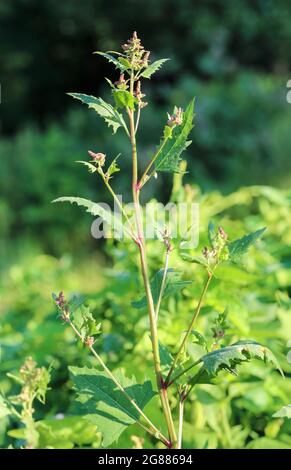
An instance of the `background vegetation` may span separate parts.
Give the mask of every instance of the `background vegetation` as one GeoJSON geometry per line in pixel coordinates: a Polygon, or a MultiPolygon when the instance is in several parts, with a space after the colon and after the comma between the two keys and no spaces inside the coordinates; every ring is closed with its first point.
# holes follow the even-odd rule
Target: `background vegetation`
{"type": "MultiPolygon", "coordinates": [[[[122,1],[87,0],[78,2],[50,0],[0,0],[1,135],[0,140],[0,270],[0,340],[1,344],[0,387],[7,395],[18,390],[6,373],[19,369],[26,356],[31,355],[41,365],[52,365],[52,381],[45,405],[37,408],[41,446],[100,446],[100,440],[94,429],[81,428],[67,370],[67,365],[88,363],[87,354],[57,320],[50,298],[51,291],[63,290],[85,295],[96,317],[103,320],[106,340],[99,346],[112,366],[122,363],[128,373],[138,370],[141,378],[150,355],[145,315],[130,308],[130,302],[137,297],[138,273],[135,266],[136,252],[129,246],[95,242],[89,234],[91,218],[76,208],[51,206],[50,201],[60,195],[78,195],[107,202],[107,195],[75,160],[86,159],[87,149],[104,152],[111,156],[121,152],[120,164],[124,172],[115,180],[121,192],[129,195],[130,187],[127,177],[130,160],[126,141],[118,133],[113,140],[100,120],[66,96],[67,90],[104,95],[104,76],[115,79],[114,71],[102,59],[92,55],[92,51],[116,49],[136,29],[154,58],[168,57],[172,58],[146,89],[151,105],[146,108],[139,137],[141,158],[145,161],[158,142],[164,115],[175,104],[184,106],[195,94],[197,113],[192,145],[187,152],[188,173],[177,197],[201,202],[201,249],[205,229],[211,217],[235,237],[266,225],[268,230],[258,250],[253,252],[242,272],[228,266],[221,274],[227,289],[218,280],[211,290],[200,321],[206,327],[227,305],[230,324],[229,338],[248,337],[263,342],[277,354],[287,378],[283,381],[278,374],[256,364],[243,367],[240,379],[225,375],[218,386],[200,386],[186,412],[185,444],[189,447],[291,447],[290,423],[282,418],[272,418],[272,414],[291,400],[291,366],[287,361],[287,342],[290,338],[291,242],[290,209],[291,151],[290,108],[286,100],[291,61],[291,5],[287,0],[273,1],[174,0],[122,1]],[[137,346],[132,342],[135,335],[139,337],[137,346]]],[[[197,297],[201,281],[200,269],[183,265],[187,278],[195,280],[180,296],[169,300],[162,313],[165,326],[163,341],[171,348],[178,331],[182,332],[197,297]]],[[[6,416],[0,419],[0,446],[22,445],[21,434],[11,431],[19,425],[6,416]]],[[[147,187],[148,195],[165,201],[171,196],[172,182],[166,175],[147,187]]],[[[160,267],[162,248],[152,247],[152,270],[160,267]]],[[[117,445],[125,447],[130,435],[139,435],[133,426],[117,445]]]]}

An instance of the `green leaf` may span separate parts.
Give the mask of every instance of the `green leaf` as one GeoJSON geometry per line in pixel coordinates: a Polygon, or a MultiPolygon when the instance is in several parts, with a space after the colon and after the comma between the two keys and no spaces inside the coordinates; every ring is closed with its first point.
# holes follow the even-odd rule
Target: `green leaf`
{"type": "Polygon", "coordinates": [[[80,163],[87,167],[90,173],[93,173],[97,171],[97,170],[96,166],[89,162],[85,161],[76,161],[76,163],[80,163]]]}
{"type": "Polygon", "coordinates": [[[91,201],[84,198],[74,197],[61,197],[52,201],[52,203],[61,202],[68,202],[72,204],[75,203],[79,206],[82,206],[86,208],[86,212],[88,212],[93,215],[101,217],[108,226],[116,230],[120,233],[123,233],[124,228],[122,222],[119,218],[114,216],[114,215],[111,211],[106,209],[99,204],[91,201]]]}
{"type": "Polygon", "coordinates": [[[118,158],[119,158],[120,154],[111,162],[111,163],[107,170],[106,174],[109,180],[113,174],[120,171],[120,169],[116,163],[118,158]]]}
{"type": "Polygon", "coordinates": [[[117,108],[125,108],[134,109],[134,106],[136,102],[136,100],[132,94],[128,91],[124,90],[114,90],[113,93],[114,98],[115,102],[117,108]]]}
{"type": "Polygon", "coordinates": [[[123,127],[126,131],[128,133],[127,127],[122,115],[116,110],[110,104],[105,102],[102,98],[98,98],[89,95],[77,93],[67,93],[74,98],[79,100],[83,103],[88,105],[88,107],[93,109],[105,120],[107,124],[113,128],[113,133],[115,133],[119,127],[123,127]]]}
{"type": "Polygon", "coordinates": [[[181,256],[183,260],[188,262],[198,264],[204,266],[208,268],[208,264],[205,258],[201,256],[192,256],[187,253],[183,252],[181,252],[181,256]]]}
{"type": "Polygon", "coordinates": [[[0,393],[0,419],[5,418],[3,417],[7,416],[11,414],[11,412],[7,406],[6,402],[3,396],[0,393]]]}
{"type": "Polygon", "coordinates": [[[120,62],[121,68],[122,66],[124,71],[127,70],[127,71],[131,69],[132,67],[132,66],[129,60],[124,57],[119,57],[118,60],[120,62]]]}
{"type": "Polygon", "coordinates": [[[194,98],[188,106],[186,110],[183,115],[183,120],[182,124],[175,127],[172,133],[172,137],[162,141],[158,150],[158,155],[155,161],[155,165],[156,171],[173,172],[180,173],[181,171],[179,165],[181,158],[182,153],[191,143],[188,139],[189,134],[193,127],[194,109],[194,98]]]}
{"type": "Polygon", "coordinates": [[[246,446],[247,449],[262,449],[266,450],[266,448],[269,452],[269,449],[289,449],[290,451],[290,445],[281,441],[281,440],[277,439],[273,439],[266,437],[262,437],[253,440],[249,442],[246,446]]]}
{"type": "Polygon", "coordinates": [[[123,72],[127,69],[126,68],[120,61],[110,54],[106,52],[106,53],[98,51],[97,51],[93,53],[96,54],[100,55],[108,60],[108,62],[113,63],[117,69],[118,69],[122,72],[123,72]]]}
{"type": "Polygon", "coordinates": [[[273,417],[278,418],[286,418],[291,419],[291,404],[284,406],[279,410],[275,413],[274,412],[273,417]]]}
{"type": "Polygon", "coordinates": [[[248,251],[249,247],[255,243],[259,237],[263,234],[266,229],[267,228],[262,228],[243,237],[228,244],[229,255],[229,259],[233,262],[235,263],[239,263],[240,262],[243,255],[248,251]]]}
{"type": "Polygon", "coordinates": [[[38,448],[44,449],[45,448],[55,448],[59,449],[79,447],[92,445],[95,449],[97,445],[101,444],[101,438],[100,433],[98,433],[95,426],[79,416],[67,416],[63,418],[59,419],[51,417],[46,418],[43,420],[36,422],[36,428],[39,434],[38,448]]]}
{"type": "Polygon", "coordinates": [[[170,352],[169,352],[168,348],[160,343],[159,342],[159,347],[160,359],[162,372],[165,376],[168,373],[172,364],[174,359],[170,352]]]}
{"type": "MultiPolygon", "coordinates": [[[[98,430],[102,433],[103,437],[102,446],[107,447],[118,439],[122,432],[130,425],[139,420],[140,416],[137,410],[117,387],[113,381],[103,372],[86,367],[80,368],[74,367],[70,367],[71,376],[75,386],[78,396],[78,401],[81,402],[86,414],[84,417],[93,424],[97,426],[98,430]]],[[[137,384],[134,376],[130,379],[126,377],[120,369],[114,372],[115,377],[124,388],[126,392],[136,403],[142,410],[155,394],[153,391],[151,382],[147,381],[142,384],[137,384]]]]}
{"type": "Polygon", "coordinates": [[[43,404],[45,403],[46,395],[48,389],[48,385],[50,381],[51,378],[50,373],[46,368],[43,367],[38,370],[40,371],[39,376],[36,383],[37,388],[36,393],[36,398],[43,404]]]}
{"type": "Polygon", "coordinates": [[[166,58],[164,59],[160,59],[156,61],[151,64],[141,73],[140,77],[149,78],[157,71],[158,71],[165,62],[169,60],[170,59],[166,58]]]}
{"type": "Polygon", "coordinates": [[[101,323],[97,323],[93,316],[88,307],[83,305],[75,311],[74,316],[74,323],[77,328],[80,332],[83,338],[84,339],[101,333],[101,323]]]}
{"type": "MultiPolygon", "coordinates": [[[[159,348],[161,367],[162,373],[164,376],[168,376],[167,375],[170,370],[171,366],[173,363],[174,359],[168,348],[160,343],[159,344],[159,348]]],[[[183,370],[181,366],[176,366],[175,371],[176,375],[178,375],[183,370]]]]}
{"type": "MultiPolygon", "coordinates": [[[[182,273],[171,268],[167,272],[165,288],[164,287],[163,298],[165,298],[178,292],[186,286],[190,284],[193,281],[188,281],[182,280],[182,273]]],[[[164,270],[162,269],[157,272],[151,282],[151,289],[153,297],[154,303],[156,304],[158,300],[163,278],[164,270]]],[[[147,306],[147,301],[145,296],[138,301],[131,302],[134,308],[143,308],[147,306]]]]}
{"type": "Polygon", "coordinates": [[[232,373],[236,374],[236,366],[251,359],[258,359],[263,361],[266,363],[272,363],[280,372],[283,377],[283,372],[277,360],[271,351],[267,348],[258,343],[250,341],[241,341],[229,346],[217,349],[203,356],[201,359],[203,367],[210,376],[215,376],[221,370],[227,370],[232,373]]]}
{"type": "Polygon", "coordinates": [[[191,330],[191,332],[195,337],[197,341],[193,342],[200,345],[204,347],[206,351],[208,351],[208,347],[207,342],[203,334],[202,334],[196,330],[191,330]]]}

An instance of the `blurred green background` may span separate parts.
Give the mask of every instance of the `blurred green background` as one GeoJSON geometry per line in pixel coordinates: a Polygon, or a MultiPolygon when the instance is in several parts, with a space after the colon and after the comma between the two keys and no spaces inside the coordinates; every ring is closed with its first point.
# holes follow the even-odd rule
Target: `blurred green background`
{"type": "MultiPolygon", "coordinates": [[[[139,319],[137,330],[141,342],[136,349],[126,312],[137,322],[136,313],[130,311],[130,301],[136,297],[137,270],[128,263],[136,259],[131,247],[99,243],[90,236],[90,216],[74,207],[56,207],[49,202],[57,196],[77,195],[104,202],[110,199],[100,183],[74,162],[87,159],[87,150],[102,151],[112,158],[121,152],[120,165],[122,170],[116,179],[116,190],[130,199],[129,167],[130,161],[127,140],[118,132],[114,138],[96,115],[67,96],[65,92],[80,92],[110,98],[104,76],[116,81],[118,77],[112,66],[92,53],[97,50],[117,50],[136,29],[146,48],[152,51],[152,59],[167,57],[171,59],[145,87],[149,106],[144,109],[138,138],[141,166],[145,165],[149,155],[159,141],[166,115],[176,105],[184,107],[192,97],[196,96],[196,115],[192,146],[186,152],[189,172],[183,181],[188,184],[182,195],[200,201],[204,209],[200,230],[205,229],[210,217],[224,220],[226,228],[236,235],[267,225],[268,230],[264,244],[265,254],[257,254],[258,268],[251,262],[234,282],[232,270],[225,274],[229,296],[241,295],[233,309],[233,335],[250,337],[266,343],[278,352],[287,376],[291,377],[291,366],[285,361],[290,329],[291,255],[290,197],[291,165],[291,107],[287,102],[287,83],[291,73],[291,3],[287,0],[182,0],[112,1],[0,0],[0,79],[1,83],[0,192],[0,296],[1,385],[8,393],[14,388],[4,373],[18,368],[29,353],[44,366],[54,360],[53,381],[46,407],[39,410],[39,419],[59,413],[74,414],[73,397],[67,371],[67,364],[86,362],[86,354],[59,325],[50,298],[50,292],[62,289],[87,295],[96,316],[104,318],[106,337],[102,346],[104,354],[113,365],[123,361],[135,350],[136,363],[143,354],[143,337],[146,331],[145,320],[139,319]]],[[[196,403],[187,412],[189,446],[242,447],[261,439],[267,439],[267,446],[291,446],[290,425],[270,418],[277,408],[291,401],[291,378],[281,384],[275,372],[266,376],[264,390],[260,382],[263,371],[249,368],[238,387],[224,379],[220,393],[202,389],[196,403]],[[194,434],[193,429],[199,429],[200,441],[194,434]]],[[[163,175],[147,186],[145,198],[155,197],[167,202],[172,190],[171,176],[163,175]]],[[[185,326],[185,320],[199,290],[196,286],[193,291],[186,292],[186,303],[176,319],[168,320],[179,334],[185,326]]],[[[212,312],[224,309],[219,288],[207,308],[212,312]]],[[[7,446],[6,430],[14,424],[3,418],[0,422],[0,441],[7,446]]],[[[151,259],[152,269],[158,268],[163,253],[160,247],[151,259]]],[[[168,308],[172,316],[176,310],[172,299],[168,308]]],[[[174,339],[165,333],[165,341],[174,346],[174,339]]],[[[193,267],[192,278],[202,279],[193,267]]],[[[70,446],[83,444],[71,438],[70,446]]]]}

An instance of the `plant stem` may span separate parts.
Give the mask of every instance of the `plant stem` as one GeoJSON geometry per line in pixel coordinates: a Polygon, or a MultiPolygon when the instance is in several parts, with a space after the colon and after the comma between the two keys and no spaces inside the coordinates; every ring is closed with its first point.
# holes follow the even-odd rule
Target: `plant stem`
{"type": "Polygon", "coordinates": [[[147,174],[156,160],[162,150],[168,139],[168,137],[166,137],[161,145],[147,166],[141,178],[140,179],[140,187],[144,186],[144,185],[150,178],[155,172],[154,170],[150,175],[150,176],[147,174]]]}
{"type": "Polygon", "coordinates": [[[165,263],[164,268],[162,281],[160,290],[159,295],[158,301],[157,302],[155,315],[156,317],[156,323],[158,320],[158,316],[161,303],[163,295],[165,289],[167,276],[169,260],[170,251],[168,249],[166,252],[165,263]]]}
{"type": "Polygon", "coordinates": [[[204,299],[212,278],[213,276],[213,272],[208,272],[207,280],[205,284],[198,302],[198,304],[195,311],[189,326],[183,339],[176,355],[169,372],[165,382],[168,385],[170,381],[170,378],[177,364],[184,347],[193,327],[198,316],[200,312],[204,299]]]}
{"type": "Polygon", "coordinates": [[[139,106],[137,113],[137,117],[135,127],[135,133],[136,135],[138,129],[140,118],[140,116],[141,110],[139,106]]]}
{"type": "Polygon", "coordinates": [[[168,384],[168,386],[172,385],[172,383],[173,383],[179,378],[201,362],[201,359],[200,359],[193,363],[188,367],[175,376],[174,377],[168,384]]]}
{"type": "MultiPolygon", "coordinates": [[[[140,189],[138,183],[138,177],[137,154],[135,130],[134,114],[134,110],[128,110],[130,125],[130,139],[132,150],[132,190],[137,230],[137,243],[139,248],[142,274],[143,280],[148,306],[153,354],[155,371],[157,386],[159,393],[163,411],[167,424],[171,446],[176,449],[177,441],[176,433],[173,421],[166,388],[164,386],[161,368],[157,327],[155,309],[149,279],[145,240],[144,239],[143,224],[140,204],[139,199],[140,189]]],[[[133,95],[134,79],[133,74],[130,81],[130,91],[133,95]]]]}
{"type": "Polygon", "coordinates": [[[179,405],[179,420],[178,439],[178,449],[182,449],[182,445],[183,427],[184,407],[184,403],[185,401],[182,395],[180,396],[179,405]]]}
{"type": "Polygon", "coordinates": [[[120,210],[124,216],[126,220],[129,225],[131,232],[131,234],[129,231],[131,238],[135,239],[134,233],[134,229],[124,209],[122,204],[115,193],[108,181],[101,167],[100,168],[99,172],[106,186],[120,210]]]}
{"type": "MultiPolygon", "coordinates": [[[[155,426],[145,414],[137,404],[134,399],[130,396],[108,368],[100,356],[93,347],[88,345],[88,347],[101,366],[108,376],[114,383],[117,387],[130,402],[132,405],[138,412],[149,426],[148,428],[138,421],[137,420],[137,424],[153,436],[154,436],[160,440],[168,447],[171,446],[169,442],[155,426]]],[[[71,320],[69,320],[69,324],[75,333],[84,344],[84,339],[81,334],[75,326],[71,320]]]]}

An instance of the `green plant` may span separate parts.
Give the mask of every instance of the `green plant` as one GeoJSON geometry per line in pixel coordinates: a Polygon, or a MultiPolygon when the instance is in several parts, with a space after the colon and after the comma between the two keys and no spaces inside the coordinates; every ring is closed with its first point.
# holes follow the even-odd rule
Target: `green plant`
{"type": "Polygon", "coordinates": [[[21,385],[21,389],[19,394],[6,398],[4,395],[0,395],[0,413],[1,417],[12,416],[18,420],[24,427],[10,431],[10,436],[15,438],[25,440],[25,448],[37,448],[39,436],[36,423],[34,417],[34,403],[37,399],[40,403],[44,404],[46,394],[50,380],[50,371],[43,367],[39,368],[31,357],[28,357],[20,369],[18,375],[9,374],[7,375],[21,385]]]}
{"type": "Polygon", "coordinates": [[[177,107],[168,117],[159,146],[140,176],[136,140],[142,109],[147,105],[141,87],[141,79],[149,79],[167,59],[149,63],[149,52],[145,50],[135,32],[132,37],[123,47],[123,52],[100,53],[120,71],[119,80],[114,83],[107,79],[112,91],[114,106],[102,99],[78,93],[69,94],[86,104],[100,115],[115,132],[121,127],[129,139],[132,158],[132,177],[131,181],[133,205],[133,210],[128,209],[118,197],[111,184],[112,177],[119,169],[115,157],[105,171],[107,160],[105,153],[89,151],[91,161],[81,161],[91,173],[100,175],[123,217],[123,222],[100,204],[78,197],[61,197],[54,201],[75,203],[86,208],[92,215],[101,217],[111,230],[122,229],[138,249],[145,296],[132,302],[132,307],[138,309],[147,308],[155,379],[155,386],[149,378],[141,384],[137,383],[135,377],[128,378],[120,368],[112,372],[94,346],[102,330],[101,324],[97,323],[91,311],[76,298],[66,299],[63,292],[53,296],[62,320],[69,325],[80,340],[91,352],[102,369],[70,367],[71,375],[87,420],[97,426],[103,437],[103,446],[110,446],[130,424],[136,423],[145,431],[169,448],[182,448],[184,405],[197,384],[212,384],[220,371],[225,370],[236,376],[238,365],[256,359],[271,363],[282,373],[276,358],[268,348],[254,341],[246,340],[220,346],[228,327],[226,310],[214,319],[210,338],[204,336],[201,332],[194,329],[213,279],[219,278],[221,267],[228,262],[238,266],[250,247],[260,238],[265,229],[257,230],[241,238],[230,241],[228,236],[220,226],[217,230],[211,222],[208,229],[208,245],[199,257],[185,249],[185,234],[173,239],[168,225],[162,231],[158,229],[156,235],[163,242],[165,257],[164,267],[151,279],[140,194],[144,186],[160,172],[175,173],[180,176],[185,170],[181,160],[182,153],[190,143],[188,139],[193,126],[194,110],[194,99],[190,102],[185,111],[177,107]],[[158,316],[163,299],[184,289],[191,281],[184,278],[179,270],[169,267],[170,257],[173,250],[177,250],[183,261],[198,264],[205,273],[204,285],[188,326],[173,357],[159,338],[158,316]],[[153,423],[144,409],[153,398],[158,394],[167,432],[162,431],[163,423],[153,423]],[[187,350],[187,344],[193,336],[201,349],[200,355],[194,362],[187,350]],[[173,419],[173,404],[178,404],[178,427],[173,419]]]}

